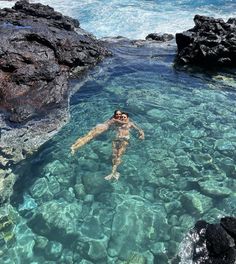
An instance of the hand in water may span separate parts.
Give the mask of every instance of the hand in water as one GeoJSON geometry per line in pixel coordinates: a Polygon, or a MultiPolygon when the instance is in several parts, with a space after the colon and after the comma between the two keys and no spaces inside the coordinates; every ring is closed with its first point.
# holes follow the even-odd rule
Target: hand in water
{"type": "Polygon", "coordinates": [[[139,139],[145,140],[144,139],[144,134],[142,134],[144,133],[140,134],[139,139]]]}
{"type": "Polygon", "coordinates": [[[70,150],[71,148],[71,155],[74,155],[75,154],[75,150],[73,146],[71,146],[70,150]]]}

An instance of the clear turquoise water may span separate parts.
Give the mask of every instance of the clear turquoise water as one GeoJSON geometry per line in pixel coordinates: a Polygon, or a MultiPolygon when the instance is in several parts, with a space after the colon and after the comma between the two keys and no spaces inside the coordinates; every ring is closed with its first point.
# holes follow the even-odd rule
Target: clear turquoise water
{"type": "MultiPolygon", "coordinates": [[[[196,69],[180,69],[173,66],[176,49],[175,45],[166,45],[143,47],[124,45],[113,47],[114,56],[106,60],[94,69],[78,92],[71,97],[70,106],[71,120],[53,139],[43,146],[34,156],[23,162],[13,171],[20,175],[10,207],[0,209],[1,216],[8,212],[8,217],[0,222],[6,224],[0,233],[0,263],[77,263],[120,264],[132,259],[135,264],[141,263],[143,256],[148,263],[167,264],[179,251],[182,257],[184,252],[192,250],[180,243],[184,236],[197,220],[202,219],[212,222],[225,215],[236,215],[236,189],[235,150],[236,144],[235,69],[212,72],[196,69]],[[112,142],[114,131],[110,131],[100,136],[79,150],[73,158],[69,153],[71,144],[97,124],[107,120],[118,107],[130,113],[131,117],[145,132],[145,141],[140,141],[135,133],[132,133],[130,143],[119,169],[121,176],[119,182],[107,182],[103,178],[111,172],[112,142]]],[[[99,37],[116,34],[140,38],[152,31],[175,32],[176,29],[191,28],[192,14],[201,9],[207,14],[219,14],[227,18],[235,5],[233,1],[183,1],[135,1],[110,1],[72,1],[69,7],[65,1],[51,1],[47,1],[65,13],[81,19],[81,25],[99,37]],[[126,23],[129,16],[131,23],[126,23]]],[[[181,264],[190,264],[189,258],[184,256],[181,264]]],[[[79,86],[76,80],[71,82],[71,86],[79,86]]]]}
{"type": "MultiPolygon", "coordinates": [[[[179,250],[180,243],[188,230],[201,218],[212,222],[225,215],[236,215],[235,199],[236,183],[235,160],[236,134],[235,75],[226,71],[219,73],[202,72],[192,69],[186,71],[173,67],[175,46],[137,47],[124,45],[114,48],[114,57],[110,58],[95,68],[83,86],[71,99],[71,120],[51,141],[46,144],[31,158],[23,162],[16,170],[20,177],[10,211],[10,218],[12,222],[14,238],[2,246],[3,254],[1,260],[5,263],[124,263],[129,259],[136,258],[133,263],[141,263],[140,256],[146,258],[147,263],[168,263],[179,250]],[[111,163],[113,131],[107,132],[80,149],[73,158],[68,151],[71,144],[95,125],[109,118],[117,107],[131,113],[131,117],[145,132],[145,141],[140,141],[134,132],[119,169],[121,176],[119,181],[107,182],[103,178],[111,172],[111,163]]],[[[182,251],[186,251],[186,245],[181,245],[182,251]]],[[[79,85],[73,80],[72,86],[79,85]]],[[[182,263],[191,264],[183,260],[182,263]]]]}

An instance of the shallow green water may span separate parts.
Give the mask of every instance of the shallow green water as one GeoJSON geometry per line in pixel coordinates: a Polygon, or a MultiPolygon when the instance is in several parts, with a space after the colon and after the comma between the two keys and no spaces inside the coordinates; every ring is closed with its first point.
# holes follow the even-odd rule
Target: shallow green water
{"type": "MultiPolygon", "coordinates": [[[[144,257],[148,263],[165,264],[178,252],[179,242],[198,219],[205,219],[211,222],[224,215],[236,215],[236,187],[235,154],[236,140],[235,75],[229,72],[213,73],[176,69],[173,65],[175,46],[138,47],[123,45],[113,49],[115,55],[96,67],[80,90],[71,99],[71,121],[51,141],[46,144],[31,158],[20,165],[15,171],[21,176],[16,188],[10,215],[13,227],[14,239],[2,245],[4,263],[123,263],[132,259],[134,263],[143,263],[144,257]],[[112,140],[115,135],[114,131],[110,131],[100,136],[82,148],[72,157],[69,152],[70,145],[94,126],[108,119],[115,109],[122,109],[130,113],[132,120],[145,131],[145,141],[139,140],[136,133],[132,133],[129,147],[122,159],[123,161],[118,170],[121,175],[119,181],[107,182],[103,178],[111,172],[112,140]]],[[[78,85],[74,80],[71,85],[78,85]]]]}

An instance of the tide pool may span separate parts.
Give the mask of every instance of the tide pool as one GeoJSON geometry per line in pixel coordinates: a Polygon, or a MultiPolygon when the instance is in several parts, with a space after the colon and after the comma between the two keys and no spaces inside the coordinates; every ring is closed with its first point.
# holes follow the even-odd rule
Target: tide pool
{"type": "MultiPolygon", "coordinates": [[[[11,169],[19,176],[10,205],[0,208],[0,262],[6,264],[24,263],[95,264],[156,263],[160,264],[173,263],[177,253],[181,256],[180,264],[191,264],[191,244],[184,240],[185,235],[195,222],[202,219],[213,222],[226,215],[236,216],[236,151],[235,69],[221,69],[216,72],[195,68],[179,68],[174,65],[176,46],[173,42],[166,44],[131,44],[127,42],[119,43],[114,42],[112,49],[114,55],[98,65],[85,77],[83,86],[78,80],[72,80],[70,84],[73,89],[80,88],[70,99],[70,122],[51,140],[30,157],[11,169]],[[126,152],[118,169],[121,175],[119,181],[106,182],[103,178],[111,172],[112,162],[112,142],[116,133],[111,130],[98,137],[80,149],[73,157],[70,153],[70,147],[78,137],[82,136],[97,124],[101,123],[110,118],[115,109],[121,109],[129,113],[132,120],[145,131],[145,140],[139,140],[137,134],[133,132],[126,152]]],[[[136,39],[143,38],[150,32],[160,32],[175,33],[193,27],[193,18],[196,13],[227,19],[233,16],[236,5],[234,1],[182,1],[94,1],[70,1],[70,5],[65,1],[42,0],[41,3],[48,4],[64,14],[79,19],[82,28],[86,29],[97,37],[114,36],[120,35],[136,39]]],[[[2,0],[0,6],[13,5],[2,0]]]]}
{"type": "MultiPolygon", "coordinates": [[[[1,233],[3,238],[1,262],[6,263],[156,263],[165,264],[172,261],[179,250],[179,246],[185,235],[198,219],[203,219],[212,222],[225,215],[236,215],[235,197],[236,186],[235,155],[236,120],[235,113],[235,75],[228,71],[213,73],[192,69],[184,70],[173,66],[176,46],[167,44],[137,46],[125,43],[112,45],[114,56],[109,58],[99,65],[90,73],[82,87],[71,98],[71,120],[56,136],[29,159],[13,170],[21,176],[17,184],[8,219],[2,220],[9,222],[9,230],[1,233]],[[98,137],[80,149],[74,156],[70,156],[70,146],[78,137],[83,135],[96,125],[108,119],[116,108],[130,112],[131,119],[145,131],[145,141],[139,140],[136,133],[132,133],[129,146],[118,169],[121,175],[119,181],[106,182],[103,178],[111,172],[112,156],[112,140],[115,135],[114,131],[109,131],[98,137]]],[[[72,81],[71,86],[80,85],[76,81],[72,81]]]]}

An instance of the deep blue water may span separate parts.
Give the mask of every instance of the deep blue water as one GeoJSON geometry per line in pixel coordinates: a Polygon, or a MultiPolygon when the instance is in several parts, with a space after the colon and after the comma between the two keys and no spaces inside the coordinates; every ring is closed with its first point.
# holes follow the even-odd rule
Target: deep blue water
{"type": "MultiPolygon", "coordinates": [[[[126,44],[113,46],[114,55],[98,65],[91,71],[84,84],[71,98],[70,103],[71,120],[58,134],[31,157],[18,165],[14,172],[20,175],[11,204],[8,208],[1,208],[1,215],[8,214],[0,220],[5,227],[0,234],[0,263],[97,263],[149,263],[167,264],[179,252],[182,257],[181,264],[191,264],[189,257],[183,256],[182,252],[191,252],[191,245],[180,244],[188,230],[200,219],[214,222],[224,215],[236,215],[236,173],[235,160],[236,137],[235,78],[234,69],[228,70],[207,71],[194,68],[185,69],[174,67],[176,48],[175,43],[168,45],[164,44],[140,46],[126,44]],[[77,138],[88,132],[91,128],[109,118],[115,109],[121,109],[130,113],[131,119],[145,131],[145,140],[141,141],[135,132],[132,133],[128,148],[118,169],[121,175],[119,181],[106,182],[103,178],[111,172],[112,156],[112,142],[116,133],[111,130],[98,137],[80,149],[75,156],[70,156],[70,147],[77,138]]],[[[69,8],[65,1],[47,1],[65,13],[78,18],[83,26],[98,37],[116,34],[140,38],[153,31],[175,32],[175,28],[182,29],[191,27],[192,15],[196,12],[192,6],[208,15],[218,14],[228,18],[235,5],[233,1],[187,1],[71,1],[69,8]]],[[[73,87],[81,84],[75,80],[69,84],[73,87]]]]}

